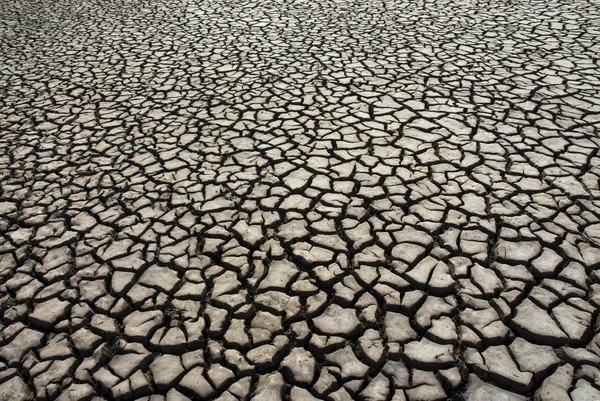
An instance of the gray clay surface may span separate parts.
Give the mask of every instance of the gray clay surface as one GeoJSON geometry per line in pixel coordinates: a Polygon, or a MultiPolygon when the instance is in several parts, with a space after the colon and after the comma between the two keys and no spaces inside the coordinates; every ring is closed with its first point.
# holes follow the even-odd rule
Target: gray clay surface
{"type": "Polygon", "coordinates": [[[600,2],[593,0],[264,0],[2,0],[0,8],[0,400],[220,400],[520,401],[600,401],[600,154],[600,2]]]}

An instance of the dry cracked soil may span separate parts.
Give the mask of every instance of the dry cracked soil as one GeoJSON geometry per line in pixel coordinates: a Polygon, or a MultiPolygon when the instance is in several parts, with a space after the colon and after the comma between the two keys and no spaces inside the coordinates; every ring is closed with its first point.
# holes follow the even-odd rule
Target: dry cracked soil
{"type": "Polygon", "coordinates": [[[139,0],[2,0],[0,8],[0,401],[16,400],[423,401],[600,401],[600,3],[595,0],[139,0]]]}

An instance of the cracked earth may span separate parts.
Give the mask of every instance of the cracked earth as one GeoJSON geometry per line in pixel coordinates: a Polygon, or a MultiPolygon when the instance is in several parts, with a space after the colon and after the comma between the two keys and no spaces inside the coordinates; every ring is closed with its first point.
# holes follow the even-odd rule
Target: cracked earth
{"type": "Polygon", "coordinates": [[[600,155],[600,5],[597,1],[326,0],[252,1],[5,0],[0,9],[0,400],[347,400],[428,401],[441,400],[600,401],[600,155]]]}

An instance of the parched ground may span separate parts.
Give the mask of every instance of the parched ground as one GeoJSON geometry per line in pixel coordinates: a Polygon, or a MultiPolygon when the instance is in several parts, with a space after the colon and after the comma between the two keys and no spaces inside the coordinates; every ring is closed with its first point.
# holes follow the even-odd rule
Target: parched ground
{"type": "Polygon", "coordinates": [[[392,0],[206,0],[3,0],[0,6],[0,400],[333,400],[600,401],[600,2],[593,0],[406,1],[392,0]]]}

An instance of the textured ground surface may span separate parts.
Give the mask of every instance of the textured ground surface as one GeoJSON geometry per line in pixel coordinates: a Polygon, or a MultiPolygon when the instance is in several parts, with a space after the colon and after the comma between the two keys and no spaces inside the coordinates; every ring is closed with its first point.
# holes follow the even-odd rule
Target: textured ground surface
{"type": "Polygon", "coordinates": [[[492,400],[587,401],[600,399],[598,312],[600,304],[600,4],[596,1],[187,1],[28,1],[4,0],[0,10],[0,400],[198,399],[239,400],[492,400]]]}

